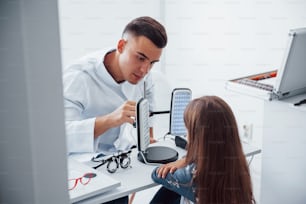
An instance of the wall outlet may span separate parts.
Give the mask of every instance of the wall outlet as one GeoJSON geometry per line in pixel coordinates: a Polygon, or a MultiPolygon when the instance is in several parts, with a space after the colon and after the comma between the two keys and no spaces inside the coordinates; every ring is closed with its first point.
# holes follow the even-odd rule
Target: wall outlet
{"type": "Polygon", "coordinates": [[[254,124],[249,124],[247,123],[243,125],[242,128],[242,137],[243,141],[248,142],[246,143],[250,143],[252,141],[253,125],[254,124]]]}

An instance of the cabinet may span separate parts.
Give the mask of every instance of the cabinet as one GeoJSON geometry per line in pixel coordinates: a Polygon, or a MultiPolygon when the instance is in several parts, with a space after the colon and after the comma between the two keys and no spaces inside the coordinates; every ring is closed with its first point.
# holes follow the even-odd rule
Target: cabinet
{"type": "Polygon", "coordinates": [[[306,203],[306,121],[306,104],[299,106],[295,106],[292,104],[306,98],[306,94],[305,94],[280,101],[264,101],[264,108],[262,126],[262,160],[261,183],[261,195],[260,204],[267,204],[280,203],[285,204],[302,204],[306,203]]]}

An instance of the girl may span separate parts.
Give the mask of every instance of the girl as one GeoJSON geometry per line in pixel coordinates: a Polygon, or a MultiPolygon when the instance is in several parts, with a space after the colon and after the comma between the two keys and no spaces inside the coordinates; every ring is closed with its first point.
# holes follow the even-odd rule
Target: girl
{"type": "Polygon", "coordinates": [[[175,199],[175,195],[180,195],[192,202],[203,204],[254,204],[255,202],[253,195],[250,174],[246,159],[243,152],[239,137],[237,124],[231,108],[220,98],[216,96],[206,96],[192,100],[186,108],[184,115],[184,120],[187,131],[187,137],[188,141],[186,157],[176,161],[161,166],[155,169],[152,174],[152,178],[155,182],[164,185],[154,197],[151,203],[171,203],[170,196],[173,204],[179,201],[175,199]]]}

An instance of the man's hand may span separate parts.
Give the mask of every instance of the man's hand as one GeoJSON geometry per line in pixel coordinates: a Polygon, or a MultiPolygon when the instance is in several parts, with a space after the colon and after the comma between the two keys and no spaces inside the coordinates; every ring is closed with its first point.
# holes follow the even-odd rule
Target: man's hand
{"type": "Polygon", "coordinates": [[[150,144],[157,142],[157,140],[152,137],[150,137],[150,144]]]}
{"type": "Polygon", "coordinates": [[[114,111],[108,115],[110,121],[112,121],[112,124],[115,126],[119,126],[127,122],[131,124],[133,124],[135,120],[136,116],[136,102],[134,101],[127,101],[124,103],[118,108],[114,111]]]}
{"type": "Polygon", "coordinates": [[[149,135],[150,133],[150,144],[157,142],[157,140],[153,138],[155,137],[153,136],[154,134],[153,133],[153,129],[151,126],[149,131],[150,131],[149,135]]]}
{"type": "Polygon", "coordinates": [[[95,138],[102,134],[111,128],[119,126],[127,122],[131,124],[133,124],[135,120],[136,116],[136,102],[134,101],[126,101],[119,107],[114,111],[111,113],[104,116],[102,116],[96,117],[95,125],[94,130],[94,136],[95,138]]]}

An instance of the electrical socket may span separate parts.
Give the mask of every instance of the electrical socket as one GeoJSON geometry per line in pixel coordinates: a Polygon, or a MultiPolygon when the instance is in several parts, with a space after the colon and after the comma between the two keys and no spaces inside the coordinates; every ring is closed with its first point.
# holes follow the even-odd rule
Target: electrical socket
{"type": "Polygon", "coordinates": [[[253,124],[249,123],[245,123],[242,127],[242,138],[245,142],[250,143],[252,140],[253,124]]]}

